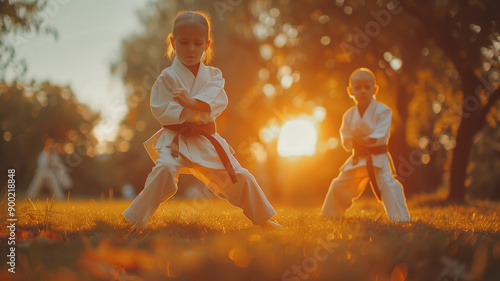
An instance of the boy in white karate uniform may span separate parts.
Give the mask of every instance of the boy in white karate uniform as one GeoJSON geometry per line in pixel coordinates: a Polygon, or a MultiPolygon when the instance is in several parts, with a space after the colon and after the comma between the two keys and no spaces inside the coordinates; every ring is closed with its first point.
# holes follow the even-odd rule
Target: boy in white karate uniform
{"type": "Polygon", "coordinates": [[[208,16],[200,12],[187,11],[178,14],[174,22],[173,31],[167,38],[167,54],[171,57],[175,55],[172,65],[161,72],[153,87],[150,101],[153,115],[162,125],[161,129],[145,143],[146,149],[156,165],[148,176],[143,190],[124,213],[125,218],[134,224],[134,233],[139,228],[145,227],[148,220],[160,204],[176,193],[179,173],[190,173],[202,181],[218,196],[226,199],[233,205],[242,209],[244,215],[257,225],[281,226],[269,220],[276,214],[255,179],[246,169],[242,168],[233,156],[234,152],[222,137],[216,133],[215,120],[226,108],[228,101],[224,88],[224,80],[219,69],[205,65],[201,60],[207,61],[212,54],[211,45],[211,25],[208,16]]]}
{"type": "Polygon", "coordinates": [[[406,222],[410,220],[402,185],[394,178],[395,170],[387,148],[392,113],[390,108],[374,99],[379,89],[372,71],[366,68],[360,68],[351,73],[347,90],[351,98],[355,101],[356,105],[348,109],[344,115],[340,131],[343,147],[348,151],[352,151],[352,155],[347,160],[341,168],[338,177],[333,180],[330,186],[320,214],[327,217],[336,217],[343,216],[345,211],[352,205],[353,201],[361,195],[369,180],[378,201],[382,203],[387,214],[392,221],[406,222]]]}

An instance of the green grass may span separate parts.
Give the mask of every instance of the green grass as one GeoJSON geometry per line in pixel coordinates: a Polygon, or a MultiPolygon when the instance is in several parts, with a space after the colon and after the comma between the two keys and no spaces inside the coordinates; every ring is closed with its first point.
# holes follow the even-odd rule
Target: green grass
{"type": "MultiPolygon", "coordinates": [[[[19,218],[16,236],[17,265],[15,274],[8,273],[4,261],[0,266],[0,280],[259,280],[500,280],[500,204],[487,201],[471,201],[461,206],[442,204],[432,196],[422,196],[408,201],[413,223],[398,224],[390,222],[374,199],[361,199],[347,214],[346,218],[332,220],[318,217],[319,206],[308,208],[276,205],[277,214],[274,219],[286,227],[283,231],[253,226],[238,209],[221,200],[169,201],[161,206],[148,223],[144,234],[136,239],[123,239],[130,227],[121,214],[131,201],[94,201],[18,202],[16,211],[19,218]]],[[[1,242],[2,258],[7,250],[6,229],[2,228],[3,238],[1,242]]]]}

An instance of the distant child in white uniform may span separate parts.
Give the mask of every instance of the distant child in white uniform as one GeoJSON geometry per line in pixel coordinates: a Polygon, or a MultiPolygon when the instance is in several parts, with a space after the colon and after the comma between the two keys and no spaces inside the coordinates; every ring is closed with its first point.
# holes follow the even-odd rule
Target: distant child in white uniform
{"type": "Polygon", "coordinates": [[[387,146],[391,121],[391,109],[385,105],[376,101],[374,97],[379,89],[372,71],[366,68],[359,68],[351,74],[347,90],[351,98],[355,101],[356,105],[348,109],[344,115],[340,131],[343,146],[348,152],[353,151],[351,155],[340,169],[340,174],[332,181],[321,210],[321,215],[328,217],[342,217],[344,213],[363,192],[369,181],[379,202],[383,204],[390,220],[398,222],[407,222],[411,220],[407,207],[402,185],[394,178],[395,170],[387,146]]]}
{"type": "Polygon", "coordinates": [[[148,220],[162,202],[168,199],[176,193],[179,173],[188,173],[194,175],[210,188],[215,194],[243,210],[243,214],[256,225],[280,227],[280,225],[269,220],[274,216],[275,211],[252,175],[240,165],[233,155],[234,151],[216,131],[215,120],[224,110],[228,103],[221,71],[217,68],[205,65],[201,60],[208,63],[213,54],[212,45],[211,25],[208,15],[201,12],[185,11],[177,15],[173,25],[173,32],[166,38],[167,54],[170,58],[174,57],[172,65],[161,72],[153,87],[150,101],[153,115],[162,124],[162,128],[144,144],[155,165],[148,176],[143,190],[123,213],[126,219],[134,225],[133,232],[146,226],[148,220]]]}
{"type": "Polygon", "coordinates": [[[54,149],[54,139],[48,139],[45,143],[45,145],[37,160],[37,168],[34,176],[26,193],[26,196],[34,199],[37,194],[40,195],[43,187],[50,189],[51,195],[53,194],[55,199],[64,199],[66,192],[72,188],[72,180],[67,169],[58,153],[54,149]]]}

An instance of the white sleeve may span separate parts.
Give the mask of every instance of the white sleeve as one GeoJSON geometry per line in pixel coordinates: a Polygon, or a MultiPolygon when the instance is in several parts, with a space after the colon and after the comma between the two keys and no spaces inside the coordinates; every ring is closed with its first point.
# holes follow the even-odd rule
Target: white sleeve
{"type": "Polygon", "coordinates": [[[179,124],[184,122],[187,117],[187,110],[182,106],[178,103],[173,100],[173,92],[172,90],[174,85],[173,80],[171,77],[165,74],[160,74],[160,75],[155,82],[151,94],[151,100],[150,98],[151,108],[152,112],[155,118],[163,125],[179,124]]]}
{"type": "Polygon", "coordinates": [[[353,148],[353,133],[351,129],[351,125],[352,115],[355,112],[352,110],[348,110],[343,116],[342,120],[342,124],[340,129],[340,133],[342,142],[342,145],[347,152],[351,152],[353,148]]]}
{"type": "Polygon", "coordinates": [[[210,108],[210,112],[206,112],[198,111],[198,115],[201,121],[208,121],[220,115],[226,108],[228,103],[228,99],[226,94],[224,90],[224,80],[221,72],[219,69],[210,67],[210,81],[203,86],[197,93],[193,98],[208,104],[210,108]]]}
{"type": "Polygon", "coordinates": [[[377,114],[375,127],[373,131],[368,137],[376,139],[376,142],[372,145],[370,146],[376,146],[383,145],[387,143],[389,137],[389,133],[391,124],[392,112],[389,108],[385,108],[381,113],[377,114]]]}

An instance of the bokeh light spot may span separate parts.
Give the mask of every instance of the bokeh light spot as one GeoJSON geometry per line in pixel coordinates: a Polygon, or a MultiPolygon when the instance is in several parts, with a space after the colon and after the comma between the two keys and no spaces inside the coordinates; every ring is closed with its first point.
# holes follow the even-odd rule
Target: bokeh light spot
{"type": "Polygon", "coordinates": [[[285,46],[287,42],[287,36],[283,33],[281,33],[277,35],[274,40],[274,44],[277,48],[281,48],[285,46]]]}
{"type": "Polygon", "coordinates": [[[12,134],[8,131],[6,132],[4,132],[3,137],[6,142],[10,142],[10,141],[12,138],[12,134]]]}
{"type": "Polygon", "coordinates": [[[401,59],[397,58],[393,58],[390,62],[390,65],[392,69],[396,71],[400,69],[402,67],[403,63],[401,59]]]}
{"type": "Polygon", "coordinates": [[[269,13],[271,17],[275,17],[275,18],[279,16],[280,14],[280,10],[277,8],[274,8],[270,9],[269,13]]]}
{"type": "Polygon", "coordinates": [[[325,46],[329,45],[331,41],[330,37],[328,36],[323,36],[320,40],[321,44],[325,46]]]}
{"type": "Polygon", "coordinates": [[[268,83],[263,86],[263,92],[266,97],[271,97],[275,95],[276,94],[276,90],[274,86],[272,84],[268,83]]]}
{"type": "Polygon", "coordinates": [[[117,151],[122,152],[128,152],[130,149],[130,143],[127,141],[121,141],[117,146],[117,151]]]}
{"type": "Polygon", "coordinates": [[[141,121],[143,120],[139,121],[138,121],[135,126],[137,130],[137,131],[141,132],[145,130],[146,129],[146,125],[145,121],[141,121]]]}
{"type": "Polygon", "coordinates": [[[285,89],[286,89],[290,88],[293,82],[293,79],[291,75],[286,75],[282,77],[280,82],[282,87],[285,89]]]}
{"type": "Polygon", "coordinates": [[[426,148],[429,143],[429,139],[426,137],[425,136],[421,137],[418,141],[418,144],[419,148],[423,149],[426,148]]]}
{"type": "Polygon", "coordinates": [[[441,112],[442,108],[441,103],[440,103],[437,101],[433,101],[432,104],[432,110],[435,114],[439,114],[441,112]]]}
{"type": "Polygon", "coordinates": [[[64,152],[67,154],[72,154],[74,151],[74,145],[71,143],[66,143],[64,146],[64,152]]]}
{"type": "Polygon", "coordinates": [[[260,54],[262,58],[262,59],[267,60],[271,59],[274,53],[273,47],[268,44],[263,44],[260,48],[260,54]]]}
{"type": "Polygon", "coordinates": [[[331,149],[334,149],[338,147],[339,142],[337,138],[333,137],[332,137],[327,140],[328,147],[331,149]]]}
{"type": "Polygon", "coordinates": [[[330,17],[327,15],[322,15],[318,18],[318,22],[321,24],[326,24],[330,22],[330,17]]]}
{"type": "Polygon", "coordinates": [[[268,38],[269,34],[268,33],[267,27],[261,24],[256,24],[253,29],[253,32],[255,36],[258,40],[262,40],[262,41],[268,38]]]}
{"type": "Polygon", "coordinates": [[[258,163],[264,163],[267,159],[267,153],[263,144],[258,142],[255,142],[251,144],[251,150],[255,158],[258,163]]]}
{"type": "Polygon", "coordinates": [[[421,162],[424,164],[428,164],[429,163],[431,158],[429,154],[423,154],[421,158],[421,162]]]}
{"type": "Polygon", "coordinates": [[[318,122],[322,122],[325,119],[327,112],[325,108],[321,106],[317,106],[313,108],[313,115],[314,119],[318,122]]]}
{"type": "Polygon", "coordinates": [[[266,68],[261,68],[258,73],[258,75],[259,79],[264,81],[268,79],[269,79],[270,75],[270,73],[268,69],[266,68]]]}

